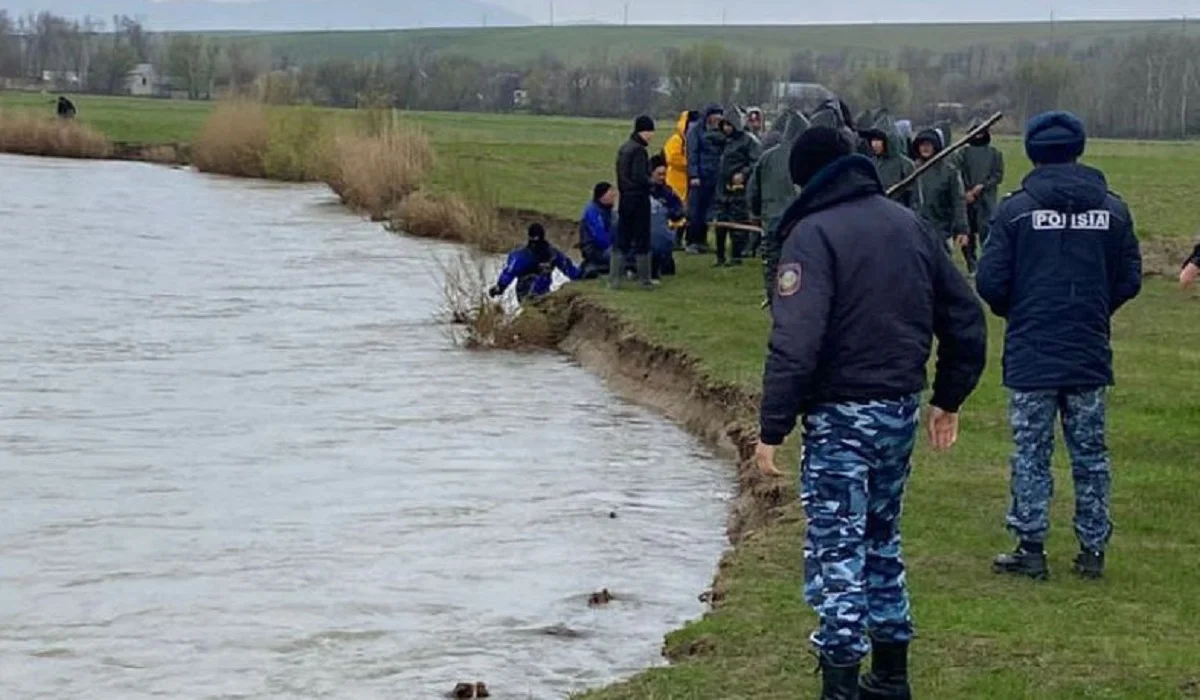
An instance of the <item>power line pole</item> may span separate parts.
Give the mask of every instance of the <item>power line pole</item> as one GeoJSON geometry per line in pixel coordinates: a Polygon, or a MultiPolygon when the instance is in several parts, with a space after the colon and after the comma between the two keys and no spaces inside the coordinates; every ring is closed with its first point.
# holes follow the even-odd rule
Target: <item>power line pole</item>
{"type": "Polygon", "coordinates": [[[555,27],[554,4],[554,0],[549,0],[549,23],[550,27],[555,27]]]}
{"type": "Polygon", "coordinates": [[[628,27],[629,23],[629,18],[630,2],[627,0],[624,4],[624,12],[623,25],[628,27]]]}

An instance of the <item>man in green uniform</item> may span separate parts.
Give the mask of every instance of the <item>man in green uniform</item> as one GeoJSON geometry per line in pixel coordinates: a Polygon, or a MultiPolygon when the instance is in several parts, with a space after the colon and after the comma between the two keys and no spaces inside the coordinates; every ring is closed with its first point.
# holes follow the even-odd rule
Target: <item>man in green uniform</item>
{"type": "MultiPolygon", "coordinates": [[[[861,133],[871,149],[871,156],[875,161],[882,185],[885,191],[903,180],[915,171],[915,164],[906,156],[902,139],[889,115],[884,110],[876,115],[872,124],[868,125],[861,133]]],[[[896,194],[892,199],[914,210],[918,210],[918,199],[914,188],[910,187],[896,194]]]]}
{"type": "MultiPolygon", "coordinates": [[[[725,133],[726,142],[721,160],[717,207],[717,220],[723,222],[748,224],[750,220],[746,194],[747,182],[752,170],[760,155],[759,141],[727,119],[721,123],[721,130],[725,133]]],[[[730,231],[718,225],[716,231],[717,243],[716,254],[718,267],[741,264],[748,237],[747,233],[742,231],[730,231]],[[726,259],[726,242],[732,237],[730,257],[726,259]]]]}
{"type": "Polygon", "coordinates": [[[964,251],[969,271],[974,273],[977,261],[977,251],[987,239],[988,227],[997,205],[999,184],[1004,180],[1005,170],[1003,156],[991,143],[990,131],[984,131],[974,138],[960,156],[960,169],[964,183],[969,225],[969,239],[964,251]]]}
{"type": "MultiPolygon", "coordinates": [[[[963,182],[957,169],[946,159],[925,172],[917,181],[915,187],[918,204],[918,213],[936,232],[946,240],[948,250],[952,242],[958,247],[964,247],[968,239],[968,225],[963,182]]],[[[920,132],[914,140],[918,166],[931,159],[945,147],[941,134],[935,129],[927,129],[920,132]]]]}
{"type": "Polygon", "coordinates": [[[781,115],[776,124],[781,127],[782,137],[779,144],[768,149],[759,160],[752,172],[747,192],[751,217],[760,223],[764,233],[763,250],[765,293],[769,300],[776,285],[776,272],[782,245],[782,241],[777,229],[784,213],[797,196],[797,190],[791,178],[789,160],[792,147],[808,127],[808,119],[796,111],[789,110],[781,115]]]}

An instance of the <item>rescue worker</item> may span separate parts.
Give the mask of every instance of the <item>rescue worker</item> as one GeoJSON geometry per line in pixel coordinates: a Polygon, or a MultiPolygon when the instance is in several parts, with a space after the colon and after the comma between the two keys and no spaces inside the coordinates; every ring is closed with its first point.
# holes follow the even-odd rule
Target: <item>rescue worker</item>
{"type": "Polygon", "coordinates": [[[996,209],[998,189],[1005,176],[1005,167],[1002,153],[992,145],[990,131],[984,131],[970,141],[959,157],[959,166],[964,183],[969,228],[967,245],[964,250],[968,270],[974,274],[977,264],[977,250],[986,241],[989,223],[996,209]]]}
{"type": "Polygon", "coordinates": [[[579,226],[579,245],[583,258],[582,268],[584,279],[593,279],[609,273],[615,226],[615,215],[614,208],[617,198],[617,191],[609,182],[601,182],[594,186],[592,199],[584,209],[579,226]]]}
{"type": "Polygon", "coordinates": [[[707,251],[708,226],[718,192],[721,158],[725,144],[725,136],[719,127],[724,118],[724,110],[720,105],[711,104],[704,111],[699,120],[689,128],[687,140],[687,164],[689,179],[689,225],[687,239],[687,249],[690,254],[700,254],[707,251]]]}
{"type": "Polygon", "coordinates": [[[977,289],[994,313],[1007,321],[1004,355],[1004,384],[1010,391],[1009,415],[1015,447],[1011,462],[1012,500],[1006,526],[1019,540],[1016,551],[996,557],[994,571],[1044,579],[1049,575],[1043,546],[1048,535],[1053,484],[1051,465],[1056,415],[1061,416],[1064,436],[1071,457],[1075,491],[1075,531],[1081,548],[1073,569],[1084,578],[1102,577],[1112,526],[1110,514],[1111,464],[1106,444],[1106,391],[1114,380],[1110,339],[1112,314],[1139,294],[1142,282],[1142,259],[1128,206],[1109,190],[1103,172],[1077,163],[1086,146],[1085,126],[1073,113],[1051,112],[1032,117],[1026,128],[1025,151],[1035,167],[1018,190],[1000,204],[979,266],[977,289]]]}
{"type": "MultiPolygon", "coordinates": [[[[968,227],[963,184],[960,174],[952,164],[944,160],[922,174],[914,186],[920,214],[941,239],[946,239],[948,251],[951,241],[960,248],[966,246],[968,227]]],[[[932,158],[945,147],[940,131],[928,129],[919,132],[914,141],[914,148],[918,167],[932,158]]]]}
{"type": "Polygon", "coordinates": [[[803,415],[803,455],[800,492],[807,519],[804,549],[805,597],[818,613],[820,623],[810,638],[820,657],[824,700],[909,698],[908,649],[913,630],[900,537],[901,505],[916,438],[921,395],[934,336],[939,341],[928,428],[934,449],[948,449],[957,441],[959,409],[975,388],[986,362],[986,326],[979,301],[923,221],[912,211],[886,198],[873,162],[853,149],[838,130],[814,126],[800,137],[791,153],[791,174],[803,192],[783,216],[784,245],[772,306],[774,321],[763,380],[758,468],[766,476],[781,476],[775,464],[776,451],[803,415]],[[859,679],[860,662],[872,652],[872,671],[859,679]]]}
{"type": "MultiPolygon", "coordinates": [[[[720,192],[717,205],[717,221],[749,225],[750,221],[746,189],[748,178],[760,156],[759,142],[729,119],[721,121],[721,128],[725,137],[725,145],[721,160],[720,173],[720,192]]],[[[746,250],[749,236],[745,231],[729,230],[722,226],[716,226],[716,266],[741,265],[743,254],[746,250]],[[727,245],[731,237],[730,257],[726,258],[727,245]]]]}
{"type": "MultiPolygon", "coordinates": [[[[915,165],[906,155],[901,138],[889,116],[885,112],[873,125],[861,132],[869,147],[880,176],[881,182],[886,191],[912,174],[915,170],[915,165]]],[[[909,187],[893,196],[894,200],[911,209],[917,210],[917,198],[914,187],[909,187]]]]}
{"type": "Polygon", "coordinates": [[[782,215],[795,199],[798,191],[792,180],[789,162],[792,147],[801,134],[809,127],[808,120],[800,112],[790,111],[780,117],[783,130],[780,144],[767,150],[756,164],[747,187],[747,195],[751,218],[763,228],[762,256],[764,265],[764,282],[765,298],[770,300],[775,284],[775,274],[782,242],[778,229],[782,215]]]}
{"type": "Polygon", "coordinates": [[[676,274],[676,268],[673,254],[676,240],[676,231],[681,230],[686,222],[686,211],[682,201],[671,187],[667,186],[668,167],[663,156],[655,156],[650,160],[651,178],[651,224],[652,278],[659,281],[663,275],[671,276],[676,274]]]}
{"type": "Polygon", "coordinates": [[[527,232],[528,240],[526,246],[514,250],[509,254],[496,284],[488,291],[491,298],[500,297],[515,281],[517,298],[521,301],[540,298],[551,292],[554,271],[558,270],[571,280],[581,279],[581,272],[565,254],[558,250],[547,241],[544,227],[539,223],[530,224],[527,232]]]}
{"type": "Polygon", "coordinates": [[[642,115],[635,120],[633,132],[619,150],[616,162],[617,186],[619,191],[618,218],[618,236],[610,269],[610,287],[619,288],[625,266],[616,264],[616,260],[630,255],[634,256],[639,285],[644,288],[653,288],[651,280],[651,189],[648,146],[655,132],[655,124],[649,116],[642,115]]]}
{"type": "Polygon", "coordinates": [[[1182,268],[1179,279],[1181,287],[1184,289],[1190,288],[1200,276],[1200,245],[1197,245],[1189,258],[1185,262],[1182,268]]]}
{"type": "Polygon", "coordinates": [[[675,192],[680,199],[686,203],[688,195],[687,142],[687,131],[699,118],[699,112],[692,110],[681,113],[676,124],[675,129],[665,143],[663,151],[667,166],[667,183],[675,192]]]}

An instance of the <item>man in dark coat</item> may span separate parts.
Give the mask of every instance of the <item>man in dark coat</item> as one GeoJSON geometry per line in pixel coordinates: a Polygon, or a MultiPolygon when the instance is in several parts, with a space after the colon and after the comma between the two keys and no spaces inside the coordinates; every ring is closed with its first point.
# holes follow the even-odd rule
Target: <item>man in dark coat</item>
{"type": "MultiPolygon", "coordinates": [[[[720,190],[717,205],[717,219],[721,222],[749,224],[750,218],[746,187],[751,172],[761,154],[760,144],[752,135],[741,129],[733,122],[727,119],[720,124],[726,140],[719,173],[720,190]]],[[[730,231],[719,225],[716,231],[716,266],[722,267],[728,264],[740,265],[747,245],[748,234],[743,231],[730,231]],[[728,238],[732,238],[731,257],[726,259],[726,244],[728,238]]]]}
{"type": "Polygon", "coordinates": [[[801,136],[791,152],[791,172],[802,193],[784,216],[782,229],[786,234],[772,305],[774,323],[764,375],[757,463],[763,473],[776,476],[775,451],[804,415],[801,497],[807,518],[804,564],[806,598],[821,618],[811,640],[819,653],[823,677],[823,700],[909,698],[908,648],[913,632],[900,537],[901,504],[915,442],[920,401],[933,340],[939,340],[928,431],[935,449],[949,449],[957,440],[959,409],[975,388],[986,362],[986,326],[979,302],[927,226],[912,211],[885,197],[875,166],[835,129],[814,126],[801,136]],[[873,670],[859,681],[859,665],[870,651],[873,670]]]}
{"type": "Polygon", "coordinates": [[[977,264],[977,250],[981,243],[985,243],[991,218],[996,209],[998,197],[998,189],[1005,176],[1005,167],[1002,153],[992,145],[990,131],[984,131],[969,142],[969,146],[962,151],[959,161],[960,169],[964,184],[969,226],[968,241],[964,251],[969,271],[974,272],[977,264]]]}
{"type": "Polygon", "coordinates": [[[633,133],[618,151],[616,163],[617,186],[619,193],[618,216],[618,240],[613,262],[610,266],[610,286],[618,288],[624,272],[623,266],[615,262],[632,253],[635,257],[639,284],[644,288],[653,289],[651,278],[651,184],[648,147],[655,131],[655,124],[649,116],[640,116],[635,121],[633,133]]]}
{"type": "Polygon", "coordinates": [[[689,189],[688,201],[689,211],[689,225],[687,239],[687,251],[693,255],[707,251],[707,237],[710,218],[718,194],[721,158],[725,143],[725,136],[719,126],[724,117],[724,110],[719,104],[711,104],[704,111],[700,119],[689,128],[687,138],[689,189]]]}
{"type": "MultiPolygon", "coordinates": [[[[951,243],[961,248],[967,244],[968,225],[963,185],[960,173],[948,159],[944,159],[919,177],[915,186],[920,215],[949,247],[951,243]]],[[[931,159],[946,146],[941,132],[935,129],[927,129],[920,132],[913,141],[917,167],[931,159]]]]}
{"type": "Polygon", "coordinates": [[[1000,203],[979,267],[976,288],[995,314],[1007,320],[1004,354],[1004,382],[1011,392],[1009,412],[1015,446],[1011,464],[1013,499],[1006,526],[1020,541],[1014,553],[1000,555],[994,562],[995,571],[1045,579],[1048,575],[1044,546],[1049,528],[1053,483],[1051,465],[1056,415],[1061,414],[1064,436],[1071,455],[1076,497],[1075,530],[1081,548],[1074,571],[1085,578],[1101,577],[1112,526],[1110,515],[1111,464],[1106,444],[1106,391],[1114,380],[1110,339],[1112,315],[1141,292],[1142,261],[1130,211],[1121,199],[1110,192],[1102,172],[1076,162],[1087,145],[1084,125],[1076,116],[1063,112],[1050,112],[1035,117],[1027,124],[1025,148],[1036,168],[1025,178],[1022,188],[1000,203]]]}

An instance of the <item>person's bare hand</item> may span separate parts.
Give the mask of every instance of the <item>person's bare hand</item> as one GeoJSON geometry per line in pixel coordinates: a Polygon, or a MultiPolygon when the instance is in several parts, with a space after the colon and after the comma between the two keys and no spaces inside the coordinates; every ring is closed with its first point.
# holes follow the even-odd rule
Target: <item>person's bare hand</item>
{"type": "Polygon", "coordinates": [[[765,444],[760,441],[756,448],[755,460],[758,468],[763,475],[769,477],[781,477],[785,475],[776,467],[776,457],[777,447],[765,444]]]}
{"type": "Polygon", "coordinates": [[[1179,277],[1179,282],[1182,289],[1188,289],[1193,285],[1200,276],[1200,265],[1193,261],[1189,261],[1182,270],[1179,277]]]}
{"type": "Polygon", "coordinates": [[[957,247],[961,248],[965,248],[969,243],[969,234],[960,234],[955,237],[955,243],[957,247]]]}
{"type": "Polygon", "coordinates": [[[965,199],[968,204],[974,204],[977,198],[976,190],[970,190],[965,193],[965,199]]]}
{"type": "Polygon", "coordinates": [[[745,180],[745,175],[741,172],[733,174],[733,183],[739,185],[744,184],[745,180]]]}
{"type": "Polygon", "coordinates": [[[955,445],[958,439],[959,425],[959,414],[951,413],[936,407],[930,407],[928,422],[928,437],[933,448],[938,451],[948,450],[955,445]]]}

